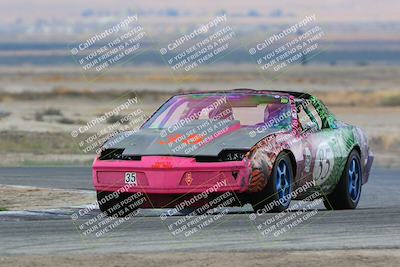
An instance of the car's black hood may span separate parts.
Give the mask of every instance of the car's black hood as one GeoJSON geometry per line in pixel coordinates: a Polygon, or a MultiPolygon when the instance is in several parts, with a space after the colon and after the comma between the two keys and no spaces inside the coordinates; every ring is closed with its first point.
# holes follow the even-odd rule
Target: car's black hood
{"type": "Polygon", "coordinates": [[[148,129],[150,128],[141,129],[135,132],[126,132],[120,133],[111,138],[104,144],[103,148],[124,149],[123,155],[137,155],[141,156],[148,155],[161,155],[188,156],[192,155],[207,156],[217,156],[223,150],[248,150],[263,138],[270,134],[283,131],[276,128],[268,128],[262,131],[256,131],[255,128],[241,127],[238,121],[226,121],[222,126],[216,122],[209,121],[206,128],[213,130],[207,134],[209,138],[207,141],[196,144],[185,144],[184,140],[192,134],[199,134],[206,129],[201,127],[201,130],[197,130],[200,125],[204,125],[204,121],[196,121],[179,128],[173,131],[166,129],[148,129]],[[181,136],[181,139],[174,141],[170,141],[177,136],[181,136]]]}

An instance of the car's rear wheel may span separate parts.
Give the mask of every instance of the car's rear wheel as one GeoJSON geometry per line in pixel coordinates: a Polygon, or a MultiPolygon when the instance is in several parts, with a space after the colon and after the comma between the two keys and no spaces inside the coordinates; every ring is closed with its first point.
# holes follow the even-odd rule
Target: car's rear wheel
{"type": "Polygon", "coordinates": [[[291,161],[287,153],[282,151],[278,156],[274,164],[271,176],[268,180],[267,184],[263,191],[256,193],[251,195],[251,203],[253,208],[256,212],[260,210],[263,212],[279,212],[283,211],[289,207],[291,200],[291,195],[293,187],[293,169],[291,161]]]}
{"type": "Polygon", "coordinates": [[[357,206],[361,195],[362,181],[362,173],[360,155],[356,150],[352,150],[348,158],[343,172],[339,182],[336,187],[334,191],[329,195],[324,198],[324,204],[326,208],[331,210],[344,209],[355,209],[357,206]]]}

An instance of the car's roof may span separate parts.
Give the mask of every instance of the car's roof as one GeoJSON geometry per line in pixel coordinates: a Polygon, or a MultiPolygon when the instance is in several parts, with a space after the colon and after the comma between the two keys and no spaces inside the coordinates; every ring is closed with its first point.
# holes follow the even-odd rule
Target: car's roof
{"type": "Polygon", "coordinates": [[[310,94],[303,92],[293,91],[273,90],[260,90],[243,88],[239,88],[239,89],[226,90],[220,91],[200,91],[186,92],[177,94],[177,95],[181,95],[202,94],[220,94],[233,93],[237,93],[266,94],[270,93],[273,94],[285,95],[287,96],[291,95],[297,98],[304,99],[308,99],[312,96],[310,94]]]}

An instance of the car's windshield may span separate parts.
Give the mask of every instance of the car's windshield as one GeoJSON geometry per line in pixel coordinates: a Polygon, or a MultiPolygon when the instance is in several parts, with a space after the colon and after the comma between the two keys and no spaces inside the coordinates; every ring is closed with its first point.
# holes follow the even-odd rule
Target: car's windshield
{"type": "Polygon", "coordinates": [[[290,128],[291,122],[291,111],[288,97],[279,95],[265,94],[233,93],[206,94],[197,94],[179,95],[172,98],[163,105],[142,127],[145,128],[167,128],[176,125],[182,125],[200,120],[234,120],[239,122],[242,127],[255,127],[265,125],[269,127],[290,128]]]}

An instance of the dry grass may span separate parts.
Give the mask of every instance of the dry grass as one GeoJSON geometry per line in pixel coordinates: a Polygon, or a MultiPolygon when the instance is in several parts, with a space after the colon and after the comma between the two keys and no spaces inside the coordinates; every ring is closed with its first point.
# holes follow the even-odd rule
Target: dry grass
{"type": "Polygon", "coordinates": [[[393,90],[360,92],[356,91],[344,91],[318,92],[313,93],[322,100],[323,100],[326,105],[331,106],[364,106],[368,107],[379,106],[400,106],[400,90],[393,90]]]}
{"type": "MultiPolygon", "coordinates": [[[[133,91],[104,91],[84,90],[80,90],[72,89],[65,87],[58,87],[49,92],[27,92],[17,93],[3,92],[0,97],[0,101],[24,101],[53,100],[63,100],[67,98],[74,99],[83,99],[106,100],[124,98],[131,98],[138,97],[140,101],[153,101],[162,102],[170,97],[175,93],[167,92],[162,92],[153,90],[133,91]]],[[[46,110],[42,112],[42,115],[56,115],[54,114],[45,114],[46,110]]],[[[180,92],[185,92],[181,90],[180,92]]]]}
{"type": "MultiPolygon", "coordinates": [[[[190,92],[194,92],[197,90],[177,90],[174,92],[163,92],[155,90],[129,91],[98,91],[85,89],[83,90],[78,90],[65,87],[58,87],[49,92],[2,93],[0,101],[5,100],[13,101],[17,100],[21,101],[38,100],[48,99],[53,100],[69,98],[90,99],[106,100],[109,99],[117,99],[122,97],[127,98],[131,98],[138,97],[139,100],[143,102],[159,102],[161,103],[173,95],[179,93],[190,92]]],[[[400,90],[396,89],[391,90],[375,91],[353,91],[343,90],[321,91],[315,91],[311,93],[322,99],[327,106],[400,106],[400,90]]],[[[50,108],[44,111],[43,111],[41,115],[61,115],[61,112],[56,109],[50,108]]]]}
{"type": "Polygon", "coordinates": [[[42,133],[32,132],[18,132],[4,131],[0,133],[0,151],[6,151],[9,153],[24,153],[47,154],[81,154],[82,152],[75,140],[69,134],[65,133],[54,133],[46,132],[42,133]]]}

